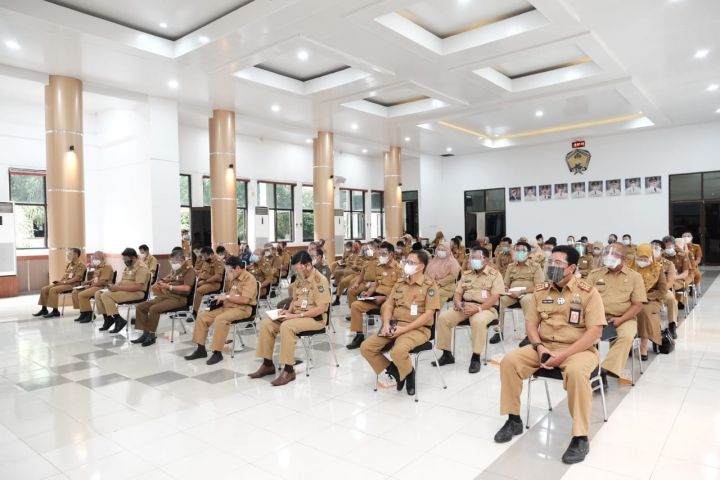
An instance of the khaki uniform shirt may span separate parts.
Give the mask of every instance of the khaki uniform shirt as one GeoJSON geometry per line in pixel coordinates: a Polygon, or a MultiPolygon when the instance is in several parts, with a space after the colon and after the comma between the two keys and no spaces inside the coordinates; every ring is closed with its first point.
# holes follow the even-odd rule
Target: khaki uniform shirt
{"type": "MultiPolygon", "coordinates": [[[[164,282],[174,286],[186,285],[192,288],[196,277],[196,273],[192,266],[191,260],[186,260],[178,270],[169,272],[163,279],[164,282]]],[[[174,291],[172,292],[168,289],[161,289],[161,295],[165,297],[180,299],[187,298],[190,292],[183,294],[174,291]]]]}
{"type": "Polygon", "coordinates": [[[674,263],[667,259],[661,256],[659,261],[662,261],[663,267],[663,271],[665,275],[668,289],[673,288],[673,283],[677,272],[674,263]]]}
{"type": "Polygon", "coordinates": [[[578,262],[578,269],[581,274],[581,278],[587,278],[590,271],[595,269],[592,255],[586,254],[581,256],[578,262]]]}
{"type": "Polygon", "coordinates": [[[505,285],[503,282],[503,278],[499,271],[492,267],[486,265],[479,273],[472,270],[464,272],[455,290],[455,294],[461,294],[464,301],[480,304],[486,302],[489,297],[494,294],[501,295],[505,293],[505,285]]]}
{"type": "Polygon", "coordinates": [[[268,262],[263,262],[261,261],[257,263],[251,263],[247,268],[248,272],[252,274],[260,283],[263,283],[269,279],[272,279],[272,265],[268,262]]]}
{"type": "Polygon", "coordinates": [[[122,278],[119,284],[122,285],[139,284],[146,285],[149,280],[150,273],[146,265],[141,260],[137,260],[134,265],[125,268],[123,272],[122,278]]]}
{"type": "MultiPolygon", "coordinates": [[[[328,279],[321,273],[317,269],[313,268],[307,278],[302,278],[299,274],[295,279],[293,291],[293,298],[290,309],[292,313],[297,314],[315,309],[318,305],[329,305],[331,302],[331,294],[328,279]]],[[[326,322],[327,316],[326,312],[322,314],[322,319],[326,322]]]]}
{"type": "Polygon", "coordinates": [[[85,265],[78,259],[67,263],[65,269],[63,277],[58,281],[63,281],[70,285],[74,284],[76,285],[81,283],[85,279],[86,269],[85,265]]]}
{"type": "Polygon", "coordinates": [[[641,275],[627,267],[623,266],[617,273],[610,272],[608,268],[604,267],[591,271],[587,278],[587,282],[595,287],[601,296],[604,307],[605,314],[608,316],[622,316],[630,307],[632,303],[647,303],[647,296],[643,280],[641,275]]]}
{"type": "Polygon", "coordinates": [[[549,281],[535,286],[535,291],[531,294],[526,311],[526,322],[530,325],[538,325],[540,339],[544,342],[553,343],[563,345],[570,345],[576,341],[587,331],[587,327],[594,326],[603,326],[607,324],[601,296],[592,285],[584,281],[573,278],[560,290],[549,281]]]}
{"type": "Polygon", "coordinates": [[[379,265],[379,260],[375,257],[368,260],[363,267],[362,272],[361,270],[360,278],[365,282],[365,286],[371,282],[375,281],[376,277],[376,271],[379,265]]]}
{"type": "Polygon", "coordinates": [[[87,271],[92,272],[92,277],[90,280],[90,287],[97,287],[102,288],[110,284],[113,274],[113,267],[103,262],[96,267],[92,267],[87,271]]]}
{"type": "Polygon", "coordinates": [[[504,276],[504,284],[507,288],[524,287],[527,289],[531,289],[534,285],[544,282],[544,272],[538,265],[531,261],[527,261],[523,263],[514,262],[508,266],[504,276]]]}
{"type": "Polygon", "coordinates": [[[464,247],[460,246],[462,247],[452,249],[452,253],[455,258],[460,265],[464,263],[467,256],[465,252],[465,251],[464,247]]]}
{"type": "Polygon", "coordinates": [[[387,264],[381,265],[379,263],[375,270],[375,275],[374,280],[377,284],[375,291],[376,293],[387,296],[389,295],[400,276],[400,268],[398,263],[392,258],[387,264]]]}
{"type": "Polygon", "coordinates": [[[205,262],[202,256],[198,255],[195,263],[194,268],[196,272],[200,272],[203,268],[203,265],[205,262]]]}
{"type": "Polygon", "coordinates": [[[702,260],[702,255],[703,255],[701,246],[698,244],[691,243],[687,245],[688,249],[693,255],[694,263],[693,267],[696,269],[701,264],[702,260]]]}
{"type": "Polygon", "coordinates": [[[676,279],[677,274],[681,274],[686,271],[690,270],[690,263],[688,257],[682,252],[676,252],[675,256],[668,256],[663,252],[663,257],[672,263],[675,268],[675,274],[673,285],[673,287],[675,290],[684,288],[685,284],[685,280],[681,279],[676,279]]]}
{"type": "Polygon", "coordinates": [[[199,280],[206,280],[214,276],[219,275],[220,277],[217,281],[218,283],[222,281],[222,277],[224,274],[224,262],[220,260],[214,255],[209,258],[208,262],[204,260],[199,270],[196,269],[196,274],[199,280]]]}
{"type": "Polygon", "coordinates": [[[142,261],[145,263],[151,274],[154,274],[156,268],[158,264],[156,257],[152,255],[148,254],[147,257],[142,261]]]}
{"type": "MultiPolygon", "coordinates": [[[[508,266],[513,262],[512,255],[511,253],[503,253],[499,252],[495,257],[494,263],[495,267],[499,270],[502,275],[504,275],[506,271],[508,266]]],[[[502,247],[497,247],[500,248],[502,247]]]]}
{"type": "Polygon", "coordinates": [[[249,315],[252,310],[252,306],[256,305],[257,293],[257,282],[253,275],[243,269],[240,274],[225,286],[225,292],[228,297],[237,296],[241,296],[250,299],[249,304],[242,305],[230,302],[225,300],[221,308],[225,310],[239,310],[245,315],[249,315]]]}
{"type": "Polygon", "coordinates": [[[391,318],[399,322],[410,323],[427,311],[440,309],[440,303],[436,285],[427,275],[421,275],[417,281],[411,282],[410,277],[406,277],[396,282],[383,306],[383,310],[389,308],[393,309],[391,318]],[[413,304],[416,305],[417,312],[414,312],[413,304]]]}

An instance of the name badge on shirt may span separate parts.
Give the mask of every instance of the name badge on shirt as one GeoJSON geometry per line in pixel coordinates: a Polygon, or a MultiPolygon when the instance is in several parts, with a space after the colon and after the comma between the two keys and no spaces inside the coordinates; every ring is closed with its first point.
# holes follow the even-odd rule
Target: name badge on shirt
{"type": "Polygon", "coordinates": [[[418,314],[418,308],[417,304],[412,304],[410,308],[410,315],[413,316],[417,316],[418,314]]]}
{"type": "Polygon", "coordinates": [[[306,299],[302,301],[301,305],[301,309],[307,309],[308,305],[308,303],[307,299],[306,299]]]}
{"type": "Polygon", "coordinates": [[[486,290],[481,290],[481,298],[483,299],[487,299],[488,297],[488,291],[486,290]]]}
{"type": "Polygon", "coordinates": [[[573,325],[578,325],[580,322],[580,310],[575,308],[571,308],[569,314],[568,322],[573,325]]]}

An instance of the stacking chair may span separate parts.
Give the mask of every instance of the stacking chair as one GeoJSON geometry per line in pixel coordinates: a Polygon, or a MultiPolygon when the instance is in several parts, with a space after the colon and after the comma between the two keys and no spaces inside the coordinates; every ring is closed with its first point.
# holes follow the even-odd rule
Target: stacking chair
{"type": "Polygon", "coordinates": [[[252,309],[250,317],[243,319],[235,320],[231,322],[232,328],[231,339],[226,342],[230,347],[231,358],[234,358],[234,354],[242,350],[236,350],[236,340],[238,340],[243,348],[245,345],[242,336],[242,330],[238,330],[238,325],[252,325],[257,335],[257,320],[258,308],[260,300],[260,282],[256,282],[257,288],[256,301],[256,305],[252,306],[252,309]]]}
{"type": "Polygon", "coordinates": [[[304,349],[305,353],[307,366],[305,370],[306,376],[309,377],[311,365],[313,361],[312,352],[313,354],[313,345],[316,338],[320,336],[326,336],[336,367],[339,367],[339,364],[330,335],[328,331],[328,325],[332,326],[331,321],[331,307],[329,304],[327,312],[328,324],[321,329],[298,332],[298,337],[304,349]]]}
{"type": "Polygon", "coordinates": [[[174,309],[164,312],[171,320],[171,343],[174,343],[175,324],[177,319],[182,330],[182,333],[186,335],[187,331],[183,323],[180,319],[194,318],[193,311],[193,303],[198,281],[196,276],[187,299],[185,306],[174,309]]]}
{"type": "Polygon", "coordinates": [[[209,296],[221,294],[225,291],[225,287],[227,276],[227,272],[225,272],[221,281],[221,285],[219,289],[204,295],[202,297],[198,311],[202,310],[204,306],[208,305],[209,296]]]}
{"type": "MultiPolygon", "coordinates": [[[[489,342],[492,337],[496,334],[500,334],[501,340],[500,344],[504,355],[506,352],[504,342],[504,334],[499,324],[499,320],[495,319],[487,325],[487,332],[484,353],[483,365],[487,365],[488,360],[489,342]]],[[[452,352],[454,356],[456,340],[456,336],[458,329],[465,330],[472,342],[471,324],[469,319],[465,319],[457,325],[453,331],[453,344],[452,342],[453,350],[452,352]]]]}
{"type": "MultiPolygon", "coordinates": [[[[66,297],[73,294],[74,289],[67,292],[63,292],[59,294],[59,299],[62,303],[61,312],[61,316],[64,316],[65,304],[66,297]]],[[[90,280],[92,276],[92,272],[86,269],[86,271],[84,277],[84,282],[86,282],[90,280]]]]}
{"type": "Polygon", "coordinates": [[[127,323],[125,327],[126,329],[126,334],[129,339],[129,329],[131,324],[130,315],[131,312],[135,312],[136,305],[144,302],[148,300],[149,295],[151,286],[151,278],[149,277],[145,285],[144,294],[142,298],[137,300],[134,300],[118,303],[118,307],[123,306],[127,306],[126,317],[127,323]]]}

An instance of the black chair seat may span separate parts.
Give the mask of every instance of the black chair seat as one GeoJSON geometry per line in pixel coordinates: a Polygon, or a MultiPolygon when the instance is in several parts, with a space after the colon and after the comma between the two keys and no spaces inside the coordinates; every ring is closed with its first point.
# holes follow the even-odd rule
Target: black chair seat
{"type": "Polygon", "coordinates": [[[521,305],[519,301],[516,303],[505,307],[505,309],[520,309],[521,307],[521,305]]]}
{"type": "MultiPolygon", "coordinates": [[[[540,368],[533,374],[533,378],[543,378],[557,380],[563,380],[562,373],[558,367],[551,369],[540,368]]],[[[598,368],[596,367],[591,371],[589,378],[593,378],[597,374],[598,368]]]]}
{"type": "Polygon", "coordinates": [[[414,354],[418,354],[421,352],[432,350],[433,346],[431,342],[429,341],[423,344],[416,347],[412,349],[409,353],[414,354]]]}
{"type": "Polygon", "coordinates": [[[376,309],[371,310],[365,313],[368,315],[375,315],[379,316],[381,313],[380,309],[378,308],[376,309]]]}
{"type": "Polygon", "coordinates": [[[321,328],[323,329],[317,330],[310,330],[298,332],[297,336],[300,337],[307,337],[316,335],[321,334],[327,334],[326,327],[321,328]]]}
{"type": "MultiPolygon", "coordinates": [[[[469,319],[465,319],[456,326],[471,326],[470,321],[469,319]]],[[[495,319],[488,323],[487,327],[489,327],[499,325],[499,319],[495,319]]]]}

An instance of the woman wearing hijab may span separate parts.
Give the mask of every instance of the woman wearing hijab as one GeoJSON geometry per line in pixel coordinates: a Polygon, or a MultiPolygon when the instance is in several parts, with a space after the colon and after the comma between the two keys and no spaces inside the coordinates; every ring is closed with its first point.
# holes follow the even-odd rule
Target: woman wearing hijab
{"type": "Polygon", "coordinates": [[[434,281],[438,285],[440,304],[442,305],[448,301],[454,294],[455,286],[461,267],[451,252],[451,244],[447,241],[440,241],[436,249],[436,255],[429,263],[427,268],[426,275],[434,281]]]}
{"type": "Polygon", "coordinates": [[[644,305],[637,317],[637,333],[641,340],[640,347],[641,358],[647,361],[648,339],[652,340],[657,345],[661,344],[660,312],[668,287],[662,263],[655,261],[651,245],[646,242],[637,247],[635,257],[630,267],[642,276],[647,294],[648,303],[644,305]]]}
{"type": "Polygon", "coordinates": [[[444,241],[444,235],[442,231],[437,231],[436,234],[435,238],[432,242],[430,246],[434,249],[437,249],[440,242],[444,241]]]}

